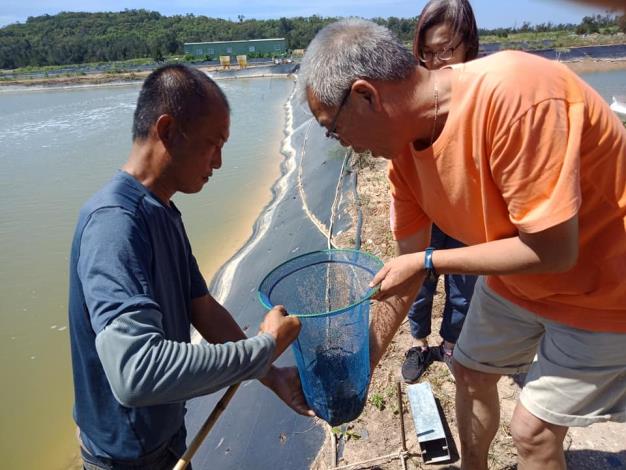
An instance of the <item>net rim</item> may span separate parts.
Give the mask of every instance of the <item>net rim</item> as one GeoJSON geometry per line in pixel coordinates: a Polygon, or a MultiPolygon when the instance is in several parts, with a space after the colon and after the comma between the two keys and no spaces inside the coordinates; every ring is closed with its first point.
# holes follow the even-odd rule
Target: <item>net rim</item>
{"type": "MultiPolygon", "coordinates": [[[[378,270],[382,268],[384,264],[382,260],[376,256],[370,253],[364,251],[352,249],[327,249],[325,250],[318,250],[302,254],[287,260],[274,267],[263,279],[257,289],[257,297],[260,303],[267,309],[271,309],[274,307],[266,294],[261,291],[261,287],[266,281],[271,276],[278,270],[290,263],[301,258],[319,254],[348,253],[363,255],[375,261],[378,266],[378,270]]],[[[306,318],[332,316],[342,313],[355,307],[368,300],[379,290],[380,286],[378,285],[366,291],[363,297],[349,305],[327,312],[318,312],[301,314],[288,312],[289,315],[301,318],[306,318]]]]}

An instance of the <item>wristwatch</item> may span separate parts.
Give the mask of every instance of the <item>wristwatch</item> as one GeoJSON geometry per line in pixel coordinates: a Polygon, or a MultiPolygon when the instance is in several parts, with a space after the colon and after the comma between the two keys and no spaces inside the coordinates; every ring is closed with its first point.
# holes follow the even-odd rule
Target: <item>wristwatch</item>
{"type": "Polygon", "coordinates": [[[432,259],[432,254],[435,249],[434,247],[429,247],[425,249],[424,260],[424,266],[426,274],[426,280],[431,281],[437,281],[438,275],[433,264],[432,259]]]}

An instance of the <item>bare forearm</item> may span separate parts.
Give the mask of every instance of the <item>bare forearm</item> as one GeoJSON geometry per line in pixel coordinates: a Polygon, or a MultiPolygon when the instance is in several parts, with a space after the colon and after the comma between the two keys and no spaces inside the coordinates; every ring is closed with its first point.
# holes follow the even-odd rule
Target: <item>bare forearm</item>
{"type": "MultiPolygon", "coordinates": [[[[447,274],[501,275],[558,272],[566,271],[575,265],[578,255],[578,217],[575,216],[568,220],[541,232],[531,233],[519,232],[517,236],[488,242],[462,248],[434,251],[432,257],[433,264],[438,273],[447,274]]],[[[407,261],[415,273],[423,270],[425,236],[423,232],[415,235],[413,240],[399,241],[400,254],[418,252],[416,257],[408,257],[407,261]]]]}
{"type": "Polygon", "coordinates": [[[231,341],[238,341],[247,337],[241,328],[226,309],[209,295],[198,299],[194,299],[192,303],[192,323],[194,327],[207,342],[215,344],[219,344],[231,341]]]}
{"type": "MultiPolygon", "coordinates": [[[[373,304],[372,317],[370,328],[370,365],[372,370],[376,367],[407,314],[411,304],[414,300],[423,281],[423,275],[419,274],[405,284],[399,292],[383,301],[373,304]]],[[[396,251],[398,255],[413,253],[423,250],[429,245],[431,226],[429,225],[415,234],[396,242],[396,251]]]]}
{"type": "MultiPolygon", "coordinates": [[[[391,261],[386,267],[395,266],[382,276],[381,292],[387,291],[389,295],[383,295],[384,302],[375,303],[370,330],[370,360],[372,371],[380,360],[406,315],[420,288],[425,274],[424,267],[424,251],[413,252],[412,248],[418,244],[399,246],[399,253],[408,253],[391,261]],[[388,285],[396,286],[390,289],[388,285]]],[[[521,241],[518,237],[516,237],[463,248],[433,251],[433,263],[438,273],[443,274],[453,273],[458,274],[500,274],[546,272],[554,267],[552,260],[543,259],[537,252],[521,241]]]]}
{"type": "Polygon", "coordinates": [[[433,251],[432,260],[437,272],[441,274],[449,274],[500,275],[518,273],[531,273],[544,271],[546,266],[535,252],[521,242],[517,237],[460,248],[433,251]]]}
{"type": "Polygon", "coordinates": [[[526,274],[537,273],[558,272],[571,268],[571,258],[559,255],[557,246],[552,252],[541,253],[524,242],[518,237],[513,237],[467,247],[444,250],[435,250],[432,256],[433,264],[437,272],[441,274],[505,275],[510,274],[526,274]]]}
{"type": "MultiPolygon", "coordinates": [[[[560,272],[570,269],[576,262],[578,254],[578,221],[576,216],[568,221],[541,232],[530,234],[521,233],[517,236],[463,248],[443,250],[435,250],[432,255],[433,264],[437,272],[443,274],[492,274],[503,275],[510,274],[560,272]]],[[[409,253],[390,260],[374,277],[370,286],[379,285],[379,292],[374,296],[378,300],[386,300],[387,308],[373,317],[370,339],[371,349],[371,364],[376,365],[405,316],[425,276],[424,255],[424,247],[427,240],[423,232],[408,239],[399,241],[400,252],[409,253]]]]}
{"type": "Polygon", "coordinates": [[[397,331],[404,320],[413,301],[414,301],[422,282],[420,281],[402,295],[396,295],[380,302],[373,304],[373,310],[372,319],[370,325],[370,366],[372,371],[376,367],[397,331]]]}

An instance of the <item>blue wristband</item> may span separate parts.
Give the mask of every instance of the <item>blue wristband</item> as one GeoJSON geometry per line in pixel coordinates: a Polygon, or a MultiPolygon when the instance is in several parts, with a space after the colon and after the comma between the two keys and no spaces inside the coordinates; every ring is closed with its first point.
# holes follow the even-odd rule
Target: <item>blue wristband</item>
{"type": "Polygon", "coordinates": [[[434,247],[429,247],[425,249],[424,260],[424,266],[426,274],[426,280],[437,281],[438,275],[433,264],[432,259],[432,254],[435,249],[434,247]]]}

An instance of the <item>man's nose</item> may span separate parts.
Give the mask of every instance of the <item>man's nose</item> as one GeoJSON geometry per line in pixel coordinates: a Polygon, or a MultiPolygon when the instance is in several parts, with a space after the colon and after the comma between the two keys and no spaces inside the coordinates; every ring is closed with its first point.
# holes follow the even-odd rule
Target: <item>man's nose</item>
{"type": "Polygon", "coordinates": [[[213,169],[217,169],[221,168],[222,164],[222,153],[221,149],[219,149],[214,156],[211,162],[211,165],[213,169]]]}

